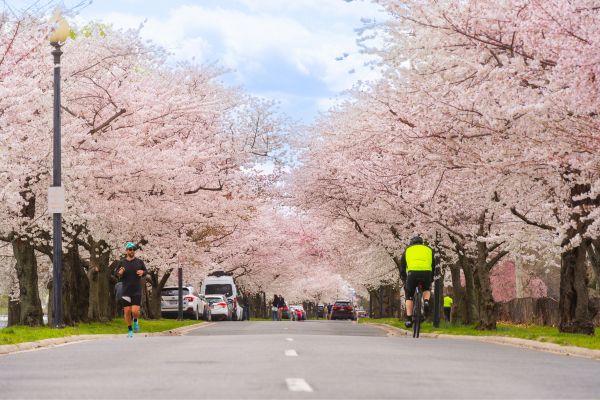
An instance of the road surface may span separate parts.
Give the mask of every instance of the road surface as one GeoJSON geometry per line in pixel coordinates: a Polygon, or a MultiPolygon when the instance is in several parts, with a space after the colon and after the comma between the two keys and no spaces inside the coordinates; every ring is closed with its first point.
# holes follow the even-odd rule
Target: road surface
{"type": "Polygon", "coordinates": [[[504,346],[452,339],[414,339],[406,337],[387,337],[384,331],[376,327],[343,321],[260,322],[223,322],[208,324],[182,337],[144,337],[107,339],[75,343],[60,347],[0,356],[0,398],[139,399],[223,399],[240,398],[263,399],[390,399],[398,398],[491,399],[600,398],[600,361],[569,357],[504,346]]]}

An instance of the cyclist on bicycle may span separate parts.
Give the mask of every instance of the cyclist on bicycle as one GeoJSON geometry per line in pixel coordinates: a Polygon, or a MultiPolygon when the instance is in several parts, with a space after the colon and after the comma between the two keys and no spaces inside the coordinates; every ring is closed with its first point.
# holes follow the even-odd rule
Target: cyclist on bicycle
{"type": "Polygon", "coordinates": [[[426,316],[429,311],[429,304],[431,285],[436,265],[436,258],[433,251],[429,246],[425,245],[423,239],[419,236],[415,236],[410,240],[410,244],[403,253],[400,261],[401,277],[405,285],[405,301],[407,318],[404,325],[408,328],[411,328],[413,323],[413,302],[415,291],[419,283],[422,284],[424,307],[426,316]]]}

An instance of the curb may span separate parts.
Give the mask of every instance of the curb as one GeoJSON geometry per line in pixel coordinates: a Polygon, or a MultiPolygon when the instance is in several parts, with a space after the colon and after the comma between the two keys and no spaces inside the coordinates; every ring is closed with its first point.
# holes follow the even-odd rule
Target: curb
{"type": "MultiPolygon", "coordinates": [[[[587,349],[573,346],[564,346],[554,343],[540,342],[533,340],[499,336],[478,336],[456,335],[429,333],[421,333],[419,337],[464,340],[468,340],[493,344],[504,345],[557,354],[565,356],[573,356],[600,360],[600,350],[587,349]]],[[[407,330],[380,323],[368,323],[387,331],[387,336],[412,336],[412,331],[407,330]]]]}
{"type": "MultiPolygon", "coordinates": [[[[6,345],[0,345],[0,356],[19,352],[30,351],[47,348],[57,347],[68,344],[100,339],[111,339],[124,338],[126,334],[86,334],[84,335],[78,335],[55,338],[44,339],[37,341],[6,345]]],[[[212,325],[212,323],[200,323],[173,329],[167,331],[147,333],[143,333],[137,334],[143,337],[164,336],[181,336],[186,334],[193,330],[212,325]]]]}

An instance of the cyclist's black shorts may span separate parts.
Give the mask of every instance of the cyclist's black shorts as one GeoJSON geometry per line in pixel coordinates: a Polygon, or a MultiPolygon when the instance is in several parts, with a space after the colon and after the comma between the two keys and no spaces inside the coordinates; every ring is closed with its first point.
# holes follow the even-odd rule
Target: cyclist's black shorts
{"type": "Polygon", "coordinates": [[[128,299],[122,298],[120,299],[123,305],[123,307],[137,306],[141,306],[141,294],[133,294],[129,295],[127,294],[123,294],[124,297],[128,297],[132,300],[130,301],[126,300],[128,299]]]}
{"type": "Polygon", "coordinates": [[[431,290],[432,276],[432,271],[408,271],[405,287],[405,296],[407,300],[413,300],[415,291],[419,283],[419,281],[422,285],[423,291],[427,291],[431,290]]]}

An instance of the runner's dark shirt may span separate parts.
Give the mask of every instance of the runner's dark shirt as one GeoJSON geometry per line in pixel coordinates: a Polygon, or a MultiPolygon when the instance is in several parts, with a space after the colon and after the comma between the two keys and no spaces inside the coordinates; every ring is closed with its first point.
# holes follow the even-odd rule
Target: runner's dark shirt
{"type": "Polygon", "coordinates": [[[121,281],[123,285],[123,296],[134,296],[141,295],[141,279],[137,276],[136,271],[143,270],[145,275],[147,274],[147,270],[144,263],[141,259],[137,258],[130,260],[123,258],[117,270],[122,266],[126,269],[121,277],[121,281]]]}

